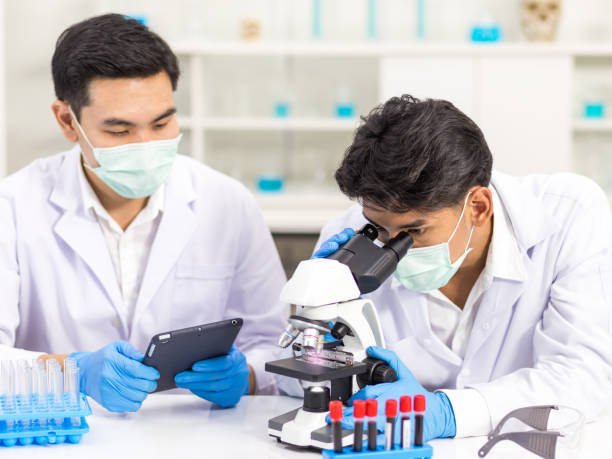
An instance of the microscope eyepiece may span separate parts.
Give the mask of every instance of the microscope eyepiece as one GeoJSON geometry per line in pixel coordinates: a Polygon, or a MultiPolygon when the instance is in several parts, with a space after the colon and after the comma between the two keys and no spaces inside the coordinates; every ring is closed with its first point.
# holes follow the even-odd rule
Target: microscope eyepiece
{"type": "Polygon", "coordinates": [[[396,254],[398,262],[405,256],[407,252],[414,243],[413,239],[408,232],[401,232],[396,236],[387,242],[387,244],[382,248],[392,250],[396,254]]]}
{"type": "Polygon", "coordinates": [[[361,234],[363,235],[372,241],[376,240],[378,237],[378,232],[376,228],[372,225],[370,224],[366,224],[359,230],[357,234],[361,234]]]}
{"type": "Polygon", "coordinates": [[[367,224],[358,231],[356,235],[326,258],[336,260],[348,266],[352,273],[362,294],[366,294],[375,290],[394,272],[400,259],[404,256],[413,243],[412,237],[405,231],[399,234],[382,247],[374,242],[378,236],[378,231],[373,225],[367,224]]]}

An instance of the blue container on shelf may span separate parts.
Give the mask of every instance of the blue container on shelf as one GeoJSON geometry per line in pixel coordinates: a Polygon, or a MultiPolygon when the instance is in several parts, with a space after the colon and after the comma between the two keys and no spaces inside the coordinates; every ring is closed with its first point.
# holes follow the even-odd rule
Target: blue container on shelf
{"type": "Polygon", "coordinates": [[[0,445],[7,447],[18,445],[28,445],[35,444],[39,445],[69,443],[79,443],[83,435],[89,431],[89,427],[84,417],[91,414],[91,409],[85,395],[81,393],[78,405],[70,405],[69,394],[64,394],[63,406],[59,409],[53,409],[52,394],[49,394],[49,401],[45,410],[37,410],[37,400],[34,396],[31,406],[28,410],[20,409],[19,399],[15,405],[7,406],[6,396],[0,397],[0,445]]]}
{"type": "Polygon", "coordinates": [[[601,119],[605,117],[605,103],[602,101],[589,101],[584,103],[584,117],[590,119],[601,119]]]}
{"type": "Polygon", "coordinates": [[[336,115],[339,118],[351,118],[355,116],[355,108],[354,104],[350,103],[337,103],[335,107],[336,115]]]}
{"type": "Polygon", "coordinates": [[[279,175],[265,174],[267,175],[261,175],[257,177],[257,189],[262,192],[270,193],[279,192],[284,189],[285,179],[283,176],[279,175]]]}
{"type": "Polygon", "coordinates": [[[479,43],[491,43],[500,42],[502,38],[502,34],[501,27],[497,24],[493,23],[489,24],[484,23],[474,25],[471,30],[471,38],[472,42],[479,43]]]}
{"type": "Polygon", "coordinates": [[[275,117],[280,118],[287,118],[290,114],[290,106],[289,102],[284,101],[280,101],[276,103],[274,107],[274,111],[275,117]]]}

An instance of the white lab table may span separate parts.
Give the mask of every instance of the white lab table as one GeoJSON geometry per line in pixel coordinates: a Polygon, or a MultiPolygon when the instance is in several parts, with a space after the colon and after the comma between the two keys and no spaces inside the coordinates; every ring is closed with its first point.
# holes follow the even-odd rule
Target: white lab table
{"type": "MultiPolygon", "coordinates": [[[[64,459],[131,458],[156,459],[193,458],[204,459],[224,458],[301,458],[305,459],[321,457],[320,453],[292,448],[278,443],[267,435],[267,422],[269,418],[300,406],[302,400],[278,396],[256,396],[244,397],[238,406],[230,409],[220,409],[189,394],[153,394],[144,402],[142,407],[137,413],[115,414],[108,412],[91,400],[93,415],[87,418],[91,431],[85,434],[80,444],[15,446],[11,448],[0,447],[0,457],[21,458],[59,458],[64,459]]],[[[597,422],[586,425],[583,436],[582,457],[591,459],[612,458],[612,445],[608,437],[612,432],[612,406],[597,422]]],[[[432,441],[435,458],[447,459],[477,458],[477,452],[487,437],[475,437],[466,439],[444,439],[432,441]]],[[[507,442],[503,442],[495,446],[487,458],[496,459],[537,457],[507,442]]]]}

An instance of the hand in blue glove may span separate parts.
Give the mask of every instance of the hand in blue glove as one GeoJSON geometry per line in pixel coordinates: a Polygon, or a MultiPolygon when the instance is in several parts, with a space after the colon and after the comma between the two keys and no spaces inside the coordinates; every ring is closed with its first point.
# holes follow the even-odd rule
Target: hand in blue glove
{"type": "Polygon", "coordinates": [[[192,371],[186,371],[175,375],[175,383],[179,387],[188,389],[196,395],[202,398],[215,403],[223,407],[230,407],[236,405],[242,396],[249,393],[249,377],[250,371],[243,353],[233,346],[228,355],[223,356],[197,362],[192,367],[192,371]]]}
{"type": "Polygon", "coordinates": [[[355,235],[355,231],[350,228],[345,228],[343,231],[333,236],[322,244],[315,252],[311,258],[324,258],[337,251],[341,245],[345,243],[355,235]]]}
{"type": "MultiPolygon", "coordinates": [[[[379,415],[377,421],[377,427],[379,431],[383,431],[386,423],[385,410],[386,399],[394,399],[399,400],[402,395],[408,395],[412,396],[422,394],[426,396],[426,410],[424,418],[424,425],[423,440],[428,441],[435,438],[454,437],[456,432],[455,416],[450,402],[445,394],[441,392],[428,393],[415,378],[407,367],[402,363],[394,352],[377,347],[370,347],[366,350],[369,356],[385,361],[394,369],[397,375],[397,381],[390,383],[384,383],[365,387],[353,395],[348,402],[349,408],[345,409],[342,424],[345,428],[352,429],[354,424],[353,411],[352,405],[354,400],[365,400],[373,398],[378,400],[379,415]]],[[[401,429],[396,424],[396,440],[401,429]]]]}
{"type": "Polygon", "coordinates": [[[160,376],[157,370],[141,363],[144,355],[127,342],[123,341],[116,341],[95,352],[78,352],[70,354],[70,357],[75,359],[80,373],[80,381],[81,391],[91,397],[108,410],[114,412],[134,412],[138,410],[148,394],[156,389],[157,385],[156,381],[160,376]]]}

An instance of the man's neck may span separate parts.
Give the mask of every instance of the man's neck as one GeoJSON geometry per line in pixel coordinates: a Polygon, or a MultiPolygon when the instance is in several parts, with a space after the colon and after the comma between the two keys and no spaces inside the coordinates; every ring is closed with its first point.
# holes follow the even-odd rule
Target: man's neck
{"type": "Polygon", "coordinates": [[[109,214],[117,223],[124,232],[140,212],[147,204],[149,198],[128,199],[121,196],[116,193],[107,185],[94,173],[82,164],[83,170],[88,181],[101,204],[109,214]]]}
{"type": "Polygon", "coordinates": [[[445,286],[439,289],[446,297],[461,309],[465,307],[469,294],[481,273],[484,269],[486,265],[489,248],[491,242],[493,231],[493,216],[483,228],[475,228],[471,246],[472,250],[468,255],[457,272],[445,286]]]}

